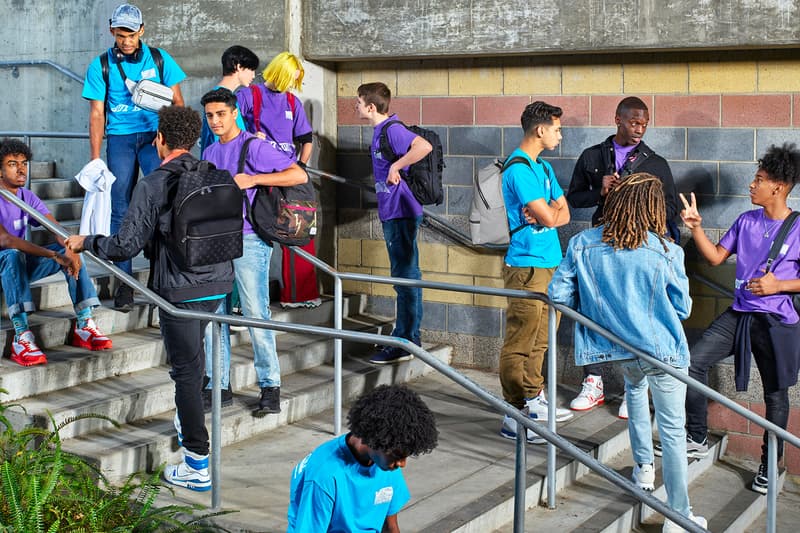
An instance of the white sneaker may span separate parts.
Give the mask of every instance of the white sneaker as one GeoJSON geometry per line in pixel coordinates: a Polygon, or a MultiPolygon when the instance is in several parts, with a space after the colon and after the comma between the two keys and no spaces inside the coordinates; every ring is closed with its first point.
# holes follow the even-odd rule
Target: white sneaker
{"type": "Polygon", "coordinates": [[[618,412],[618,418],[627,420],[629,418],[628,413],[628,408],[626,399],[627,397],[627,393],[624,393],[622,399],[618,412]]]}
{"type": "MultiPolygon", "coordinates": [[[[500,433],[503,437],[510,439],[516,439],[517,433],[517,421],[507,415],[504,415],[503,421],[500,433]]],[[[531,430],[526,428],[526,439],[529,444],[544,444],[548,441],[541,437],[531,430]]],[[[522,410],[523,414],[527,414],[527,407],[522,410]]]]}
{"type": "Polygon", "coordinates": [[[653,464],[642,464],[644,465],[634,464],[632,479],[638,487],[644,490],[650,491],[654,491],[655,472],[653,464]]]}
{"type": "MultiPolygon", "coordinates": [[[[680,533],[685,531],[684,529],[668,519],[666,518],[662,529],[662,533],[680,533]]],[[[696,516],[692,513],[690,513],[688,518],[695,523],[707,530],[707,521],[704,517],[696,516]]]]}
{"type": "MultiPolygon", "coordinates": [[[[542,389],[536,397],[526,400],[526,405],[531,416],[535,415],[536,419],[541,422],[546,422],[548,419],[548,402],[545,395],[544,389],[542,389]]],[[[565,409],[556,407],[556,422],[562,422],[570,419],[575,415],[567,409],[565,409]]]]}
{"type": "Polygon", "coordinates": [[[175,465],[168,465],[165,469],[163,474],[165,481],[171,484],[200,492],[204,492],[211,489],[211,481],[208,470],[209,456],[197,454],[185,449],[183,462],[175,465]]]}
{"type": "Polygon", "coordinates": [[[583,411],[591,409],[604,403],[604,390],[602,377],[590,374],[582,381],[582,389],[576,398],[571,401],[570,405],[570,409],[577,411],[583,411]]]}

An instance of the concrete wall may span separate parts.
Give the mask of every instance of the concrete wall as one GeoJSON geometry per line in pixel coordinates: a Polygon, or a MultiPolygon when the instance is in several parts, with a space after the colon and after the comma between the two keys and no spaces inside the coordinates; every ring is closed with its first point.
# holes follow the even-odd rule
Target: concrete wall
{"type": "Polygon", "coordinates": [[[305,57],[322,60],[351,60],[355,58],[390,58],[407,57],[553,54],[581,52],[712,49],[727,48],[797,46],[800,35],[800,4],[797,0],[735,0],[731,1],[661,0],[606,0],[602,1],[546,0],[519,1],[515,0],[450,0],[446,2],[363,0],[326,0],[306,2],[305,57]]]}

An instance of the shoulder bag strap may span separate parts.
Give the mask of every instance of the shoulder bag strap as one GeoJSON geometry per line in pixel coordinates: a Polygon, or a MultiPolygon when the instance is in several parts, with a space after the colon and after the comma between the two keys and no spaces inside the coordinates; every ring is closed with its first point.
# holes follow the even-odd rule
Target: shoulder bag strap
{"type": "Polygon", "coordinates": [[[765,273],[770,272],[772,264],[777,257],[788,233],[791,229],[800,212],[792,211],[783,222],[777,235],[770,248],[769,254],[767,259],[765,273]]]}
{"type": "Polygon", "coordinates": [[[250,88],[253,100],[253,122],[254,132],[260,132],[260,123],[262,103],[262,95],[259,87],[255,84],[251,84],[250,88]]]}
{"type": "Polygon", "coordinates": [[[388,128],[392,125],[398,123],[404,125],[401,121],[392,119],[384,122],[379,134],[379,149],[384,157],[391,156],[386,159],[392,162],[398,159],[398,158],[388,138],[388,128]]]}
{"type": "MultiPolygon", "coordinates": [[[[526,157],[517,156],[506,160],[503,164],[501,172],[505,172],[508,168],[515,164],[520,163],[524,163],[528,168],[532,170],[530,162],[526,157]]],[[[513,236],[516,233],[530,224],[524,223],[519,226],[509,231],[509,237],[513,236]]],[[[549,170],[548,175],[549,177],[549,170]]]]}

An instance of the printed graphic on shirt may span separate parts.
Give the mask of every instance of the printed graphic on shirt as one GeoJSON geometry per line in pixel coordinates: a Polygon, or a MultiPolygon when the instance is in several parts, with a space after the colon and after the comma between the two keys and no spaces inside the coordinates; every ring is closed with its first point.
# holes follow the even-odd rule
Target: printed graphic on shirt
{"type": "Polygon", "coordinates": [[[379,490],[375,492],[374,504],[378,505],[386,503],[391,502],[393,495],[393,489],[390,485],[379,490]]]}

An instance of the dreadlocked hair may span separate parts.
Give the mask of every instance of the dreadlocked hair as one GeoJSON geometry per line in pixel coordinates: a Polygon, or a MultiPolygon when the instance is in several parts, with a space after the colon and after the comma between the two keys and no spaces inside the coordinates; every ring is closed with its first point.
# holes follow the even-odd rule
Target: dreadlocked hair
{"type": "Polygon", "coordinates": [[[661,179],[648,173],[635,173],[625,178],[609,191],[604,205],[602,242],[607,243],[615,249],[635,249],[641,246],[647,239],[649,231],[657,235],[665,251],[667,251],[664,236],[666,232],[666,210],[661,179]]]}
{"type": "Polygon", "coordinates": [[[418,455],[431,452],[438,444],[438,431],[433,413],[417,394],[403,385],[382,385],[361,396],[351,408],[347,416],[350,431],[365,444],[374,450],[390,453],[398,453],[405,457],[418,455]]]}

